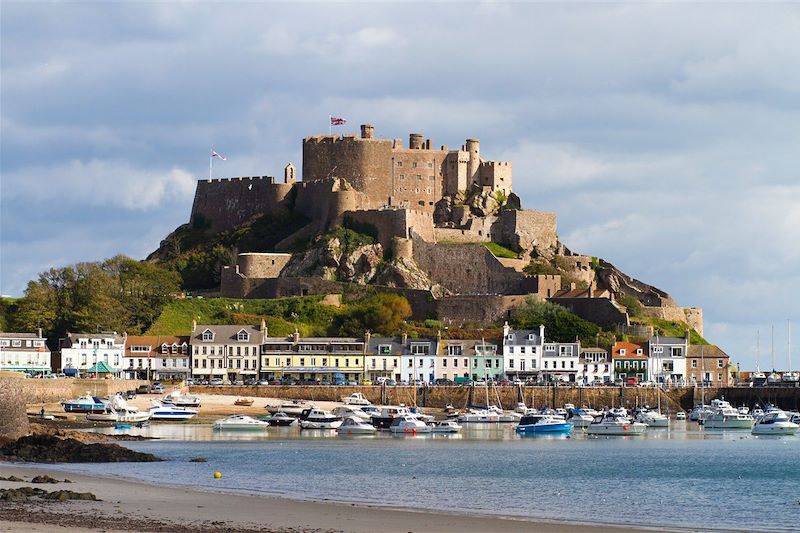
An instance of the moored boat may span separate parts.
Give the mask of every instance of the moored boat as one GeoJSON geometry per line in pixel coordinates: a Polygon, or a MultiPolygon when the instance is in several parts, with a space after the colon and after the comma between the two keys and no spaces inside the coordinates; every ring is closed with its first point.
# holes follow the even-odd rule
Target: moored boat
{"type": "Polygon", "coordinates": [[[231,415],[215,421],[212,426],[214,430],[265,430],[269,427],[268,423],[251,417],[246,415],[231,415]]]}
{"type": "Polygon", "coordinates": [[[305,409],[317,408],[315,404],[302,400],[291,400],[276,406],[272,405],[267,405],[266,410],[272,414],[279,412],[282,412],[290,416],[299,417],[305,409]]]}
{"type": "Polygon", "coordinates": [[[62,401],[61,404],[65,412],[90,413],[105,413],[108,409],[108,402],[96,396],[91,395],[87,392],[85,395],[81,396],[74,400],[70,400],[62,401]]]}
{"type": "Polygon", "coordinates": [[[327,411],[315,408],[304,410],[300,416],[300,425],[301,429],[336,429],[343,423],[341,418],[327,411]]]}
{"type": "Polygon", "coordinates": [[[297,417],[293,417],[283,412],[277,412],[269,417],[264,419],[270,426],[274,426],[285,427],[290,426],[295,423],[298,419],[297,417]]]}
{"type": "Polygon", "coordinates": [[[174,391],[166,396],[160,402],[165,405],[170,404],[179,407],[201,407],[201,400],[199,396],[195,395],[185,395],[178,391],[174,391]]]}
{"type": "Polygon", "coordinates": [[[345,405],[343,406],[339,406],[333,409],[333,414],[343,419],[343,420],[348,417],[354,417],[359,419],[365,422],[371,422],[371,415],[365,412],[358,406],[345,405]]]}
{"type": "Polygon", "coordinates": [[[441,421],[437,421],[429,424],[433,433],[458,433],[462,430],[462,426],[458,424],[452,420],[443,420],[441,421]]]}
{"type": "Polygon", "coordinates": [[[755,421],[753,417],[748,414],[741,414],[739,410],[728,405],[728,406],[719,407],[713,414],[705,419],[704,426],[707,429],[751,429],[755,421]]]}
{"type": "Polygon", "coordinates": [[[199,411],[185,407],[180,407],[176,405],[166,405],[156,401],[152,401],[152,405],[149,409],[151,419],[156,420],[188,420],[194,418],[199,411]]]}
{"type": "Polygon", "coordinates": [[[649,427],[658,427],[662,428],[669,427],[669,418],[656,410],[645,407],[644,409],[639,410],[635,417],[636,421],[646,424],[649,427]]]}
{"type": "Polygon", "coordinates": [[[430,433],[432,428],[412,414],[405,414],[407,415],[396,416],[389,428],[389,431],[396,434],[399,433],[407,434],[430,433]]]}
{"type": "Polygon", "coordinates": [[[380,414],[371,416],[372,425],[380,429],[388,429],[396,417],[410,414],[410,411],[406,407],[400,406],[384,406],[381,410],[380,414]]]}
{"type": "Polygon", "coordinates": [[[488,409],[471,409],[457,417],[457,421],[461,423],[498,423],[500,417],[497,412],[486,410],[488,409]]]}
{"type": "Polygon", "coordinates": [[[235,406],[238,406],[249,407],[253,405],[254,401],[253,399],[245,398],[237,398],[234,403],[235,406]]]}
{"type": "Polygon", "coordinates": [[[371,402],[363,396],[363,394],[359,392],[355,392],[346,397],[342,397],[341,400],[344,404],[349,405],[371,405],[371,402]]]}
{"type": "Polygon", "coordinates": [[[587,427],[594,420],[594,416],[587,411],[583,409],[570,409],[567,420],[575,427],[587,427]]]}
{"type": "Polygon", "coordinates": [[[378,430],[373,426],[365,422],[361,419],[356,417],[348,416],[341,423],[341,424],[337,429],[339,436],[348,435],[358,435],[373,434],[378,430]]]}
{"type": "Polygon", "coordinates": [[[750,432],[754,435],[794,435],[800,429],[800,425],[793,423],[787,413],[780,411],[774,411],[764,415],[756,421],[750,432]]]}
{"type": "Polygon", "coordinates": [[[573,424],[558,416],[537,414],[523,416],[516,428],[516,432],[523,434],[546,433],[568,433],[573,429],[573,424]]]}
{"type": "Polygon", "coordinates": [[[624,416],[609,412],[599,416],[586,428],[586,432],[591,435],[643,435],[647,428],[646,424],[639,422],[635,422],[624,416]]]}

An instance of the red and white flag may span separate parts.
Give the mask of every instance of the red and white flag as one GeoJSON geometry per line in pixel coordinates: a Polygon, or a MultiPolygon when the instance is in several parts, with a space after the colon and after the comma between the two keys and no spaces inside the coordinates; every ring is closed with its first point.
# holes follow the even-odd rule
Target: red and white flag
{"type": "Polygon", "coordinates": [[[216,151],[212,150],[211,153],[211,158],[216,157],[224,161],[226,160],[226,157],[223,156],[217,153],[216,151]]]}
{"type": "Polygon", "coordinates": [[[342,125],[346,124],[346,119],[339,117],[330,116],[330,121],[331,125],[342,125]]]}

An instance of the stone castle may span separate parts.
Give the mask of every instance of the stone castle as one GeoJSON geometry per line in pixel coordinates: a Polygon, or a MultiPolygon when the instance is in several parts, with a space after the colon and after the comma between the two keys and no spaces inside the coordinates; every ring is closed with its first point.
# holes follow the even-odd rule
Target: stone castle
{"type": "Polygon", "coordinates": [[[572,253],[557,240],[555,213],[521,209],[519,198],[512,191],[512,163],[482,159],[478,139],[468,139],[457,149],[433,148],[431,140],[418,133],[410,134],[407,148],[401,139],[376,139],[374,125],[363,124],[359,136],[353,134],[309,136],[303,139],[302,181],[298,181],[296,166],[286,164],[282,181],[268,176],[199,180],[189,223],[201,220],[214,234],[226,231],[264,215],[277,216],[301,215],[307,224],[276,244],[272,253],[240,253],[237,263],[222,270],[220,294],[229,297],[269,297],[344,292],[347,284],[370,284],[403,291],[415,304],[415,314],[462,321],[484,321],[501,319],[527,295],[550,298],[603,325],[628,325],[627,313],[615,300],[615,296],[632,293],[660,316],[683,320],[702,332],[702,310],[680,308],[666,293],[627,276],[612,267],[603,271],[592,265],[593,258],[572,253]],[[285,253],[297,242],[312,239],[337,225],[370,229],[376,238],[376,248],[360,250],[347,256],[330,244],[305,255],[285,253]],[[570,265],[572,277],[588,287],[585,292],[566,290],[559,275],[526,275],[523,270],[532,257],[550,257],[557,254],[570,265]],[[515,259],[496,257],[484,244],[494,242],[518,253],[515,259]],[[392,258],[387,269],[377,272],[386,257],[392,258]]]}

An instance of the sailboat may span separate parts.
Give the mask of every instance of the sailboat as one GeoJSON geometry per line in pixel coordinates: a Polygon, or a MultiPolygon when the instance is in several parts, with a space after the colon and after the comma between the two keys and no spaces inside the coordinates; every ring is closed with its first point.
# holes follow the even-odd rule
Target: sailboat
{"type": "Polygon", "coordinates": [[[787,372],[784,373],[782,377],[782,382],[792,385],[796,385],[800,380],[800,372],[792,371],[791,344],[791,324],[789,320],[787,320],[787,344],[788,366],[787,372]]]}
{"type": "Polygon", "coordinates": [[[771,355],[772,371],[767,377],[766,381],[767,385],[776,385],[780,383],[780,379],[779,375],[775,372],[775,362],[774,339],[774,324],[771,329],[771,355]]]}
{"type": "Polygon", "coordinates": [[[756,372],[753,373],[751,377],[751,386],[757,387],[762,386],[766,383],[766,377],[764,373],[760,369],[760,331],[757,330],[757,338],[756,361],[756,372]]]}

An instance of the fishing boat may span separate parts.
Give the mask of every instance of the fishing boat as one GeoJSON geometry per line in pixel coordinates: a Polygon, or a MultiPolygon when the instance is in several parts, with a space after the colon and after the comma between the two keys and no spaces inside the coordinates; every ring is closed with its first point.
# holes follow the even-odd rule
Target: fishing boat
{"type": "Polygon", "coordinates": [[[431,432],[432,428],[412,414],[407,414],[395,417],[389,428],[389,431],[396,434],[401,433],[406,434],[429,433],[431,432]]]}
{"type": "Polygon", "coordinates": [[[462,430],[462,426],[458,424],[452,420],[443,420],[441,421],[437,421],[429,424],[433,433],[458,433],[462,430]]]}
{"type": "Polygon", "coordinates": [[[350,395],[346,397],[342,397],[341,400],[344,404],[349,405],[371,405],[371,402],[363,396],[363,394],[359,392],[355,392],[350,395]]]}
{"type": "Polygon", "coordinates": [[[327,411],[315,408],[303,410],[300,416],[300,425],[301,429],[336,429],[343,423],[341,418],[327,411]]]}
{"type": "Polygon", "coordinates": [[[356,435],[373,434],[378,430],[373,426],[365,422],[361,419],[357,417],[348,416],[342,421],[340,426],[337,429],[339,436],[348,435],[356,435]]]}
{"type": "Polygon", "coordinates": [[[286,427],[291,425],[297,422],[298,418],[290,416],[283,412],[278,412],[264,419],[270,426],[286,427]]]}
{"type": "Polygon", "coordinates": [[[253,399],[245,398],[237,398],[234,403],[235,406],[240,406],[249,407],[253,405],[254,401],[253,399]]]}
{"type": "Polygon", "coordinates": [[[276,406],[270,405],[266,406],[267,411],[273,414],[278,412],[282,412],[290,416],[299,417],[305,409],[317,408],[315,404],[302,400],[292,400],[276,406]]]}
{"type": "Polygon", "coordinates": [[[516,428],[516,432],[522,434],[547,433],[568,433],[573,429],[573,424],[558,416],[536,414],[534,415],[527,415],[523,416],[516,428]]]}
{"type": "Polygon", "coordinates": [[[105,413],[108,409],[108,402],[87,392],[85,395],[81,396],[74,400],[70,400],[62,401],[61,404],[65,412],[90,413],[105,413]]]}
{"type": "Polygon", "coordinates": [[[798,424],[791,422],[790,418],[785,412],[779,411],[773,411],[758,419],[753,426],[751,432],[754,435],[794,435],[800,427],[798,424]]]}
{"type": "Polygon", "coordinates": [[[195,417],[199,411],[185,407],[180,407],[176,405],[166,405],[156,401],[151,401],[152,405],[149,409],[151,419],[156,420],[176,420],[180,421],[185,420],[189,420],[195,417]]]}
{"type": "Polygon", "coordinates": [[[246,415],[231,415],[215,421],[212,426],[214,430],[254,430],[261,431],[265,430],[269,427],[268,423],[246,415]]]}
{"type": "Polygon", "coordinates": [[[201,407],[201,400],[199,396],[195,395],[184,395],[179,391],[175,391],[165,396],[160,402],[165,405],[170,404],[179,407],[201,407]]]}
{"type": "Polygon", "coordinates": [[[626,417],[609,412],[595,418],[595,420],[586,428],[586,432],[590,435],[643,435],[647,428],[646,424],[639,422],[635,422],[626,417]]]}

